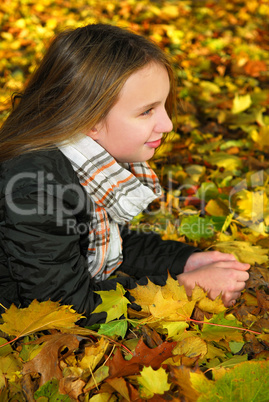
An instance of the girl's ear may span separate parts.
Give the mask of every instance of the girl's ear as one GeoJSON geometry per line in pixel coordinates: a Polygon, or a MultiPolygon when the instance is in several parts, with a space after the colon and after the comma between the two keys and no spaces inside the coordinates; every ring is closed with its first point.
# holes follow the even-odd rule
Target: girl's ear
{"type": "Polygon", "coordinates": [[[99,133],[97,127],[95,127],[86,132],[86,135],[90,137],[94,140],[97,140],[99,136],[99,133]]]}

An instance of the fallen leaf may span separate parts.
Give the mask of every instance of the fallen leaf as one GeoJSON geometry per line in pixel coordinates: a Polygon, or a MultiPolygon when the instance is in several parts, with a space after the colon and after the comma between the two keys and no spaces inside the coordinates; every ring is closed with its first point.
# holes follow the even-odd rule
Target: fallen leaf
{"type": "Polygon", "coordinates": [[[142,398],[146,399],[151,398],[156,394],[162,394],[170,389],[171,384],[168,384],[168,375],[162,367],[156,370],[153,370],[152,367],[143,367],[142,372],[141,370],[141,375],[137,377],[137,380],[140,385],[140,394],[142,398]]]}
{"type": "Polygon", "coordinates": [[[117,284],[116,290],[104,291],[96,291],[94,292],[100,295],[102,299],[102,303],[96,307],[92,314],[102,312],[107,312],[106,323],[115,319],[119,318],[123,316],[127,317],[127,306],[130,302],[124,295],[126,292],[123,287],[123,286],[118,283],[117,284]]]}
{"type": "Polygon", "coordinates": [[[197,305],[198,308],[205,312],[207,312],[217,314],[221,312],[226,310],[226,308],[223,303],[221,296],[219,296],[213,300],[208,297],[206,292],[201,288],[199,286],[195,286],[195,287],[192,292],[192,300],[196,301],[197,305]]]}
{"type": "Polygon", "coordinates": [[[233,155],[228,155],[227,153],[223,152],[215,152],[213,155],[207,156],[204,159],[209,163],[214,166],[215,165],[219,168],[225,168],[226,171],[233,171],[239,170],[243,167],[243,163],[241,159],[237,156],[233,155]]]}
{"type": "Polygon", "coordinates": [[[127,401],[134,401],[139,399],[139,394],[137,390],[129,383],[123,378],[122,377],[118,378],[117,377],[115,378],[109,378],[105,381],[110,385],[127,401]]]}
{"type": "Polygon", "coordinates": [[[93,389],[95,389],[103,381],[109,377],[109,367],[105,365],[103,365],[96,370],[90,378],[84,389],[84,393],[86,393],[93,389]]]}
{"type": "Polygon", "coordinates": [[[233,368],[228,370],[221,378],[214,382],[209,380],[202,374],[194,373],[190,373],[191,381],[192,385],[196,391],[200,394],[199,398],[199,402],[211,402],[227,400],[232,401],[237,401],[241,400],[245,402],[260,401],[264,401],[268,400],[268,388],[269,366],[269,361],[248,361],[238,364],[233,368]]]}
{"type": "Polygon", "coordinates": [[[247,95],[241,95],[243,96],[236,95],[233,101],[232,112],[233,114],[237,114],[242,112],[249,108],[251,106],[252,102],[251,98],[249,94],[245,94],[247,95]]]}
{"type": "Polygon", "coordinates": [[[150,313],[149,308],[149,306],[153,304],[153,301],[157,292],[161,287],[148,280],[148,281],[147,285],[137,285],[134,289],[130,289],[129,291],[132,297],[133,296],[134,297],[136,304],[138,304],[144,312],[149,313],[150,313]]]}
{"type": "Polygon", "coordinates": [[[13,305],[1,315],[5,324],[0,325],[0,330],[9,334],[18,337],[24,336],[48,329],[72,328],[76,325],[74,323],[80,319],[82,315],[77,313],[69,306],[62,306],[57,302],[47,301],[39,303],[36,299],[26,308],[20,309],[13,305]]]}
{"type": "Polygon", "coordinates": [[[85,382],[81,379],[80,378],[64,377],[59,380],[59,393],[62,394],[67,395],[73,400],[78,400],[78,397],[84,393],[83,389],[85,385],[85,382]]]}
{"type": "Polygon", "coordinates": [[[214,316],[208,320],[205,316],[203,327],[201,332],[201,336],[203,339],[217,341],[224,339],[228,340],[228,341],[232,340],[242,342],[242,335],[241,331],[235,329],[238,328],[242,328],[241,323],[231,314],[225,315],[225,312],[222,312],[214,316]]]}
{"type": "Polygon", "coordinates": [[[240,262],[244,263],[248,263],[251,265],[255,265],[255,263],[262,264],[268,262],[268,250],[261,247],[257,245],[253,245],[249,242],[245,241],[224,241],[220,242],[214,243],[213,248],[222,252],[226,253],[230,253],[234,255],[240,262]]]}
{"type": "Polygon", "coordinates": [[[15,373],[20,371],[22,368],[22,364],[19,358],[14,354],[8,354],[10,355],[0,357],[0,373],[6,378],[14,381],[16,375],[15,373]]]}
{"type": "Polygon", "coordinates": [[[269,296],[264,290],[260,289],[258,290],[256,290],[256,294],[258,303],[258,306],[266,312],[268,312],[269,310],[269,296]]]}
{"type": "Polygon", "coordinates": [[[53,402],[72,402],[72,400],[68,395],[64,395],[59,392],[59,383],[57,379],[51,379],[53,380],[47,382],[36,391],[34,397],[35,395],[35,401],[42,402],[48,401],[53,402]]]}
{"type": "Polygon", "coordinates": [[[173,354],[177,355],[183,355],[190,358],[198,356],[202,359],[207,353],[207,345],[205,341],[200,337],[196,336],[191,336],[178,342],[177,346],[173,349],[173,354]]]}
{"type": "Polygon", "coordinates": [[[101,324],[99,330],[98,328],[98,333],[102,335],[107,335],[105,336],[113,337],[117,336],[123,338],[125,337],[128,328],[128,324],[126,320],[116,320],[118,321],[113,321],[106,323],[101,324]]]}
{"type": "Polygon", "coordinates": [[[199,394],[193,387],[191,382],[190,375],[191,370],[186,367],[183,366],[179,367],[173,367],[172,372],[172,381],[178,386],[179,394],[182,397],[186,399],[186,401],[191,402],[196,402],[198,398],[199,394]]]}
{"type": "Polygon", "coordinates": [[[164,298],[161,290],[159,290],[156,295],[154,299],[153,304],[149,309],[153,317],[156,319],[167,321],[184,321],[188,319],[191,315],[195,305],[195,301],[175,300],[174,301],[173,297],[168,298],[168,297],[164,298]]]}
{"type": "Polygon", "coordinates": [[[52,380],[53,378],[60,379],[63,377],[62,372],[59,366],[60,351],[64,348],[68,348],[69,351],[73,351],[79,347],[79,341],[77,336],[69,334],[60,334],[58,333],[51,337],[49,341],[46,342],[41,350],[36,357],[29,361],[24,365],[22,373],[24,374],[33,373],[40,373],[41,377],[40,381],[40,385],[44,385],[48,381],[52,380]]]}
{"type": "Polygon", "coordinates": [[[133,357],[129,360],[125,360],[122,355],[121,351],[117,349],[112,359],[108,360],[106,364],[109,368],[109,378],[129,376],[130,375],[138,374],[142,366],[150,366],[155,369],[159,368],[163,361],[173,356],[172,351],[175,346],[176,346],[176,342],[164,342],[159,346],[152,349],[148,348],[144,343],[142,339],[140,339],[134,352],[133,357]]]}
{"type": "Polygon", "coordinates": [[[92,373],[96,367],[99,363],[103,357],[109,345],[109,341],[103,338],[102,337],[99,341],[90,345],[85,347],[84,354],[83,358],[79,361],[79,366],[84,369],[89,369],[92,373]]]}

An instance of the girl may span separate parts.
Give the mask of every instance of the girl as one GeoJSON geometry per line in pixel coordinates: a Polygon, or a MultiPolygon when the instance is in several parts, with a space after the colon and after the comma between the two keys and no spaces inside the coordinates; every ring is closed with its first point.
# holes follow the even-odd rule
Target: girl
{"type": "Polygon", "coordinates": [[[49,299],[73,306],[87,317],[84,324],[104,321],[105,314],[90,314],[101,301],[95,291],[114,289],[118,281],[127,289],[135,287],[136,283],[145,284],[148,278],[160,285],[165,284],[167,271],[191,292],[196,283],[205,288],[213,299],[222,292],[223,301],[228,306],[234,303],[248,279],[248,265],[237,262],[233,255],[216,252],[202,252],[181,242],[163,241],[156,233],[144,234],[129,231],[123,226],[162,193],[156,176],[147,163],[163,140],[165,134],[172,130],[171,118],[175,107],[175,87],[173,73],[167,57],[157,46],[140,36],[114,26],[96,24],[61,33],[52,43],[40,66],[30,80],[17,105],[1,129],[0,246],[0,302],[7,308],[12,303],[25,308],[34,298],[43,301],[49,299]],[[119,269],[128,275],[107,279],[119,269]]]}

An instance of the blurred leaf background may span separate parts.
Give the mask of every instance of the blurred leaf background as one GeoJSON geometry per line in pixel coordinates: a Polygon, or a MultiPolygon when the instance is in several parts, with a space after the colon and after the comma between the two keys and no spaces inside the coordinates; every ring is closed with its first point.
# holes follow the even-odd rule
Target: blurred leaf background
{"type": "MultiPolygon", "coordinates": [[[[152,356],[157,345],[168,347],[167,338],[177,340],[173,359],[168,364],[181,366],[169,371],[169,381],[159,362],[158,371],[142,369],[140,378],[112,378],[106,383],[102,382],[108,375],[108,367],[94,363],[95,377],[86,377],[85,370],[93,355],[105,357],[104,338],[81,351],[82,360],[78,364],[78,354],[74,351],[78,343],[77,335],[51,333],[61,345],[69,345],[71,355],[61,355],[60,388],[65,395],[60,394],[57,380],[50,380],[34,394],[40,402],[51,400],[126,400],[138,397],[150,400],[165,400],[151,394],[160,393],[188,401],[221,400],[239,401],[268,400],[267,384],[269,340],[268,309],[269,191],[268,187],[269,175],[269,4],[268,0],[141,0],[106,1],[101,0],[2,0],[0,6],[0,122],[4,121],[11,108],[10,97],[12,93],[21,91],[25,83],[40,61],[53,36],[63,30],[100,22],[126,27],[155,41],[171,58],[177,77],[178,124],[151,162],[161,180],[165,195],[132,221],[131,228],[143,232],[154,230],[166,239],[188,242],[204,249],[214,249],[233,253],[240,261],[252,264],[246,290],[234,308],[229,310],[225,319],[223,310],[216,311],[221,301],[210,302],[204,294],[192,314],[192,319],[207,321],[220,326],[238,320],[242,326],[264,334],[257,337],[252,333],[241,333],[207,325],[192,325],[187,332],[188,322],[165,322],[148,330],[149,321],[145,319],[142,331],[144,341],[151,347],[152,356]],[[97,393],[96,381],[102,385],[103,396],[97,393]],[[213,369],[213,377],[203,375],[200,370],[207,372],[213,369]],[[83,391],[85,399],[79,398],[83,391]]],[[[22,394],[20,369],[24,363],[37,364],[33,357],[41,348],[38,343],[28,346],[27,341],[37,342],[36,337],[24,337],[21,343],[6,346],[0,349],[0,400],[23,400],[26,390],[33,399],[34,390],[24,385],[28,375],[24,373],[22,394]]],[[[103,324],[98,333],[123,338],[127,328],[127,320],[103,324]]],[[[117,351],[110,363],[110,370],[119,368],[117,351]]],[[[193,300],[185,300],[186,308],[198,303],[193,294],[193,300]]],[[[1,345],[10,339],[6,333],[1,334],[1,345]]],[[[134,352],[136,345],[130,346],[134,339],[124,340],[134,352]]],[[[54,364],[44,352],[41,361],[45,361],[54,364]]],[[[143,344],[141,356],[150,349],[143,344]]],[[[120,363],[128,366],[128,360],[121,357],[120,363]]],[[[140,289],[142,296],[147,289],[140,289]]],[[[142,336],[138,330],[136,336],[142,336]]]]}

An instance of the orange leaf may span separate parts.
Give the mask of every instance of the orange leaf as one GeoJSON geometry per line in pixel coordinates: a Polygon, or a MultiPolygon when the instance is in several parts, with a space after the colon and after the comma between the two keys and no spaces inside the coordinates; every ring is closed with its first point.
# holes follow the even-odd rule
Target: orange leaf
{"type": "Polygon", "coordinates": [[[109,378],[118,377],[122,377],[131,375],[138,374],[142,366],[150,366],[154,369],[158,369],[161,365],[163,361],[173,356],[172,351],[175,346],[176,346],[177,342],[164,342],[160,345],[153,349],[148,348],[144,343],[142,339],[140,339],[137,345],[132,358],[128,361],[123,358],[121,351],[117,349],[112,359],[107,362],[107,366],[109,367],[109,378]]]}

